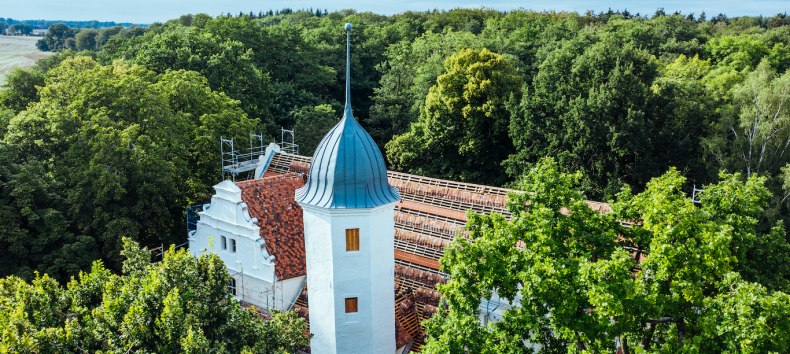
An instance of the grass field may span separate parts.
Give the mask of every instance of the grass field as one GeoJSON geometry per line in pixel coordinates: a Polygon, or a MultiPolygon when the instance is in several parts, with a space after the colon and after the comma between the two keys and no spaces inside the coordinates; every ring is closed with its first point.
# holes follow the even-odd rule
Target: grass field
{"type": "Polygon", "coordinates": [[[30,67],[39,59],[47,56],[51,54],[50,52],[41,52],[35,46],[36,41],[41,37],[11,36],[0,36],[0,85],[4,84],[6,75],[15,67],[30,67]]]}

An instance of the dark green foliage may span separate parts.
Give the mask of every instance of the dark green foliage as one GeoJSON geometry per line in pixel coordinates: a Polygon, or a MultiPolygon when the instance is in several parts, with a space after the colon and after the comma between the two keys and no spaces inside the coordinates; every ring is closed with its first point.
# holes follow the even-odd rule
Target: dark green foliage
{"type": "Polygon", "coordinates": [[[313,107],[304,107],[292,112],[295,122],[294,130],[297,138],[296,142],[299,146],[299,154],[307,156],[312,156],[317,146],[329,130],[338,122],[340,117],[332,107],[328,105],[320,105],[313,107]]]}
{"type": "Polygon", "coordinates": [[[253,63],[251,51],[238,42],[200,31],[192,27],[181,27],[176,29],[160,33],[150,33],[141,37],[139,46],[134,48],[128,57],[132,62],[140,64],[158,73],[163,73],[169,70],[189,70],[198,72],[205,76],[211,88],[225,93],[229,96],[242,102],[242,106],[248,114],[254,117],[267,118],[271,85],[268,76],[260,71],[253,63]]]}
{"type": "Polygon", "coordinates": [[[30,35],[34,32],[33,31],[34,28],[30,25],[20,23],[16,23],[14,24],[10,24],[6,29],[6,34],[11,35],[30,35]]]}
{"type": "Polygon", "coordinates": [[[15,69],[6,76],[5,88],[0,93],[0,105],[15,111],[21,111],[26,109],[28,105],[38,101],[38,89],[35,87],[44,85],[44,74],[39,70],[29,70],[15,69]]]}
{"type": "Polygon", "coordinates": [[[70,45],[69,39],[73,41],[77,31],[61,23],[50,25],[44,37],[38,41],[37,46],[40,50],[58,52],[67,49],[75,49],[76,46],[76,42],[74,42],[75,45],[70,45]]]}
{"type": "Polygon", "coordinates": [[[96,50],[98,46],[97,40],[100,33],[96,30],[90,29],[85,29],[78,32],[75,37],[77,50],[96,50]]]}
{"type": "MultiPolygon", "coordinates": [[[[2,274],[30,274],[29,266],[55,267],[47,264],[46,258],[66,259],[67,264],[87,265],[82,255],[90,259],[99,256],[117,268],[118,235],[130,236],[146,244],[179,243],[183,240],[183,210],[186,205],[207,199],[211,186],[218,178],[216,168],[219,157],[216,145],[220,136],[245,136],[256,127],[232,99],[210,89],[205,78],[194,72],[168,71],[162,75],[119,61],[110,66],[101,66],[90,58],[77,56],[67,59],[47,72],[37,100],[10,119],[2,144],[8,147],[5,158],[9,164],[1,181],[8,207],[22,211],[19,215],[10,214],[6,229],[12,233],[0,242],[15,246],[17,237],[36,244],[18,243],[20,258],[30,256],[33,263],[21,262],[3,264],[2,274]],[[73,259],[62,255],[60,249],[78,241],[73,247],[80,256],[73,259]],[[77,246],[91,245],[90,252],[77,252],[77,246]]],[[[50,274],[62,280],[78,268],[71,267],[67,273],[55,268],[50,274]]]]}
{"type": "Polygon", "coordinates": [[[215,255],[206,255],[196,258],[184,250],[168,249],[159,263],[150,263],[151,252],[124,238],[122,275],[113,274],[99,261],[94,262],[90,272],[80,272],[64,288],[47,275],[38,275],[29,283],[17,277],[0,278],[0,294],[5,301],[0,302],[0,350],[4,352],[119,352],[124,351],[170,353],[218,352],[293,353],[309,344],[306,323],[293,312],[273,314],[271,319],[263,320],[254,312],[241,306],[227,291],[230,278],[222,261],[215,255]]]}

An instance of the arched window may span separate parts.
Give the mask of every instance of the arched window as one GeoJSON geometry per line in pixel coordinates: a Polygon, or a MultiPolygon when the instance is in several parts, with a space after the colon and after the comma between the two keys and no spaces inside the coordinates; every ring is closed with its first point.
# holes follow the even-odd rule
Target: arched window
{"type": "Polygon", "coordinates": [[[222,250],[226,250],[227,248],[227,240],[225,236],[221,236],[221,248],[222,250]]]}
{"type": "Polygon", "coordinates": [[[229,240],[231,241],[231,252],[235,253],[236,251],[236,240],[234,239],[229,240]]]}

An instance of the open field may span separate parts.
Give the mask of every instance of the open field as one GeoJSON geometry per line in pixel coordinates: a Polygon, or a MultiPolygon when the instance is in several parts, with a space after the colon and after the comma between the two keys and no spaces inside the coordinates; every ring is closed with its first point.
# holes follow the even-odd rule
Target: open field
{"type": "Polygon", "coordinates": [[[15,67],[30,67],[39,59],[52,54],[53,53],[39,51],[35,46],[36,41],[41,37],[15,36],[0,36],[0,84],[4,84],[6,75],[15,67]]]}

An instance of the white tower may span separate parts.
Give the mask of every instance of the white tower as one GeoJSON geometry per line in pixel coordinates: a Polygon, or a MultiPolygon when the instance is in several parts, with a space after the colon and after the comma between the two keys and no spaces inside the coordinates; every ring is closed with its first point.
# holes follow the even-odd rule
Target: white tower
{"type": "Polygon", "coordinates": [[[296,199],[303,209],[306,253],[309,317],[312,334],[311,347],[313,353],[393,353],[395,348],[394,277],[394,206],[400,199],[398,191],[389,185],[383,157],[375,142],[353,117],[350,102],[350,36],[351,24],[346,24],[347,38],[346,101],[344,117],[322,140],[314,154],[306,186],[296,191],[296,199]]]}

